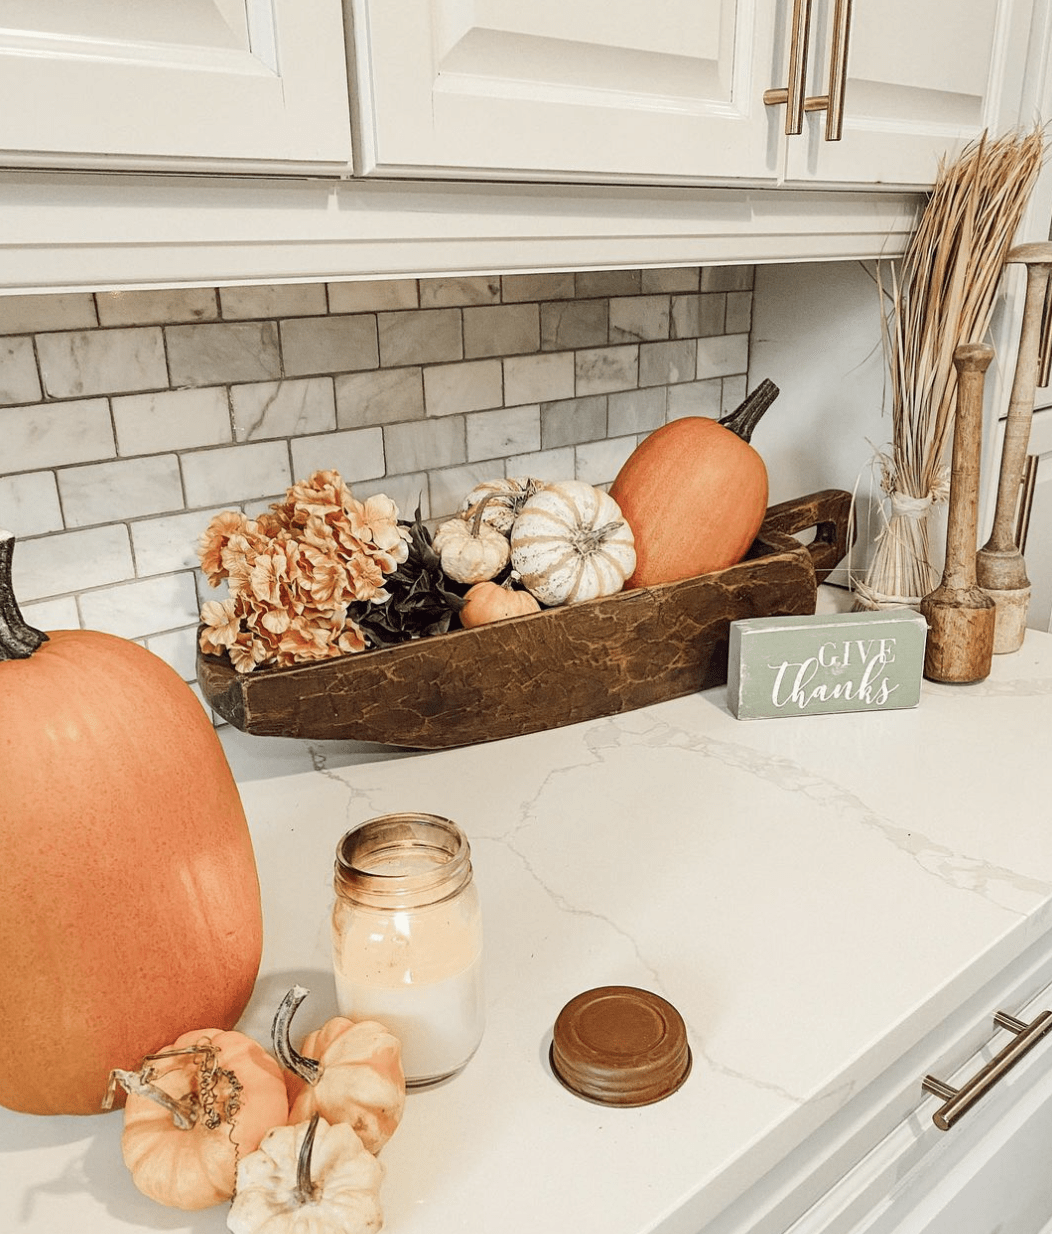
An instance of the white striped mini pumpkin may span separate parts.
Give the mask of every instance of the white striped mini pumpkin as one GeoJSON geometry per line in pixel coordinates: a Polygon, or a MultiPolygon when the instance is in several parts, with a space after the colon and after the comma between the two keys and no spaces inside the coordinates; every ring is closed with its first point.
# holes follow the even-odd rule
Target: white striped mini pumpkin
{"type": "Polygon", "coordinates": [[[608,494],[583,481],[571,480],[549,485],[528,498],[513,525],[511,536],[511,561],[525,588],[547,607],[582,601],[619,592],[635,567],[634,537],[617,504],[608,494]]]}
{"type": "Polygon", "coordinates": [[[480,503],[487,502],[482,515],[482,521],[492,526],[508,537],[518,514],[527,500],[543,486],[543,482],[531,477],[508,477],[486,481],[474,487],[464,500],[461,508],[464,517],[470,517],[478,508],[480,503]]]}

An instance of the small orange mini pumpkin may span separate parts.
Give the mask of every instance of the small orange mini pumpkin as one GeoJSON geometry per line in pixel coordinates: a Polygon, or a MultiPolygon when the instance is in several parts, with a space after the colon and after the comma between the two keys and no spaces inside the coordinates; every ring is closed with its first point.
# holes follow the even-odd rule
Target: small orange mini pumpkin
{"type": "Polygon", "coordinates": [[[537,599],[527,591],[513,588],[491,581],[476,583],[466,592],[466,604],[459,614],[461,625],[468,629],[493,622],[540,611],[541,606],[537,599]]]}
{"type": "Polygon", "coordinates": [[[288,1104],[284,1078],[277,1062],[254,1040],[237,1031],[209,1029],[183,1034],[167,1049],[146,1058],[138,1072],[114,1069],[106,1104],[112,1104],[118,1084],[127,1091],[121,1151],[138,1189],[156,1202],[184,1210],[199,1210],[232,1198],[235,1186],[237,1160],[254,1151],[270,1129],[288,1122],[288,1104]]]}
{"type": "Polygon", "coordinates": [[[310,992],[297,985],[286,994],[274,1018],[272,1033],[274,1050],[286,1070],[286,1083],[290,1102],[289,1123],[307,1122],[315,1112],[331,1124],[346,1123],[352,1127],[370,1153],[377,1153],[390,1138],[400,1122],[404,1108],[406,1087],[399,1040],[376,1021],[354,1021],[341,1016],[334,1017],[306,1037],[299,1051],[293,1049],[288,1035],[293,1014],[310,992]]]}

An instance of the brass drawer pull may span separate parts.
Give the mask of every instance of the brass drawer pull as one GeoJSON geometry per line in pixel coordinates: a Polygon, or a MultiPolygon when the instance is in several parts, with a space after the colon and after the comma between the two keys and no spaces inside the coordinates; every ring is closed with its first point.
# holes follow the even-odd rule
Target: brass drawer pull
{"type": "Polygon", "coordinates": [[[940,1130],[947,1130],[973,1106],[985,1092],[989,1089],[1047,1033],[1052,1029],[1052,1011],[1044,1010],[1029,1025],[1004,1012],[998,1011],[994,1017],[995,1024],[1016,1034],[1015,1038],[964,1085],[957,1089],[929,1075],[922,1082],[923,1090],[943,1098],[944,1104],[933,1114],[933,1122],[940,1130]]]}

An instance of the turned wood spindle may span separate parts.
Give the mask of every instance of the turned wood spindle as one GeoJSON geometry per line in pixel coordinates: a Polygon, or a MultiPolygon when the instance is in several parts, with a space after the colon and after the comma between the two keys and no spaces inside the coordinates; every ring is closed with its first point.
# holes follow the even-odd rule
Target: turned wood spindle
{"type": "Polygon", "coordinates": [[[1027,282],[1019,348],[1004,433],[992,535],[976,556],[977,583],[991,596],[997,608],[994,653],[1013,652],[1021,646],[1024,637],[1031,590],[1023,556],[1016,540],[1016,511],[1024,472],[1035,397],[1041,365],[1041,337],[1045,303],[1052,263],[1052,242],[1021,245],[1008,252],[1007,262],[1026,264],[1027,282]]]}
{"type": "Polygon", "coordinates": [[[945,566],[941,584],[921,601],[920,610],[930,626],[925,649],[924,676],[934,681],[960,683],[979,681],[989,674],[992,663],[996,611],[993,600],[976,585],[976,553],[984,375],[993,357],[993,349],[983,344],[967,344],[957,347],[953,358],[957,373],[957,400],[954,426],[945,566]]]}

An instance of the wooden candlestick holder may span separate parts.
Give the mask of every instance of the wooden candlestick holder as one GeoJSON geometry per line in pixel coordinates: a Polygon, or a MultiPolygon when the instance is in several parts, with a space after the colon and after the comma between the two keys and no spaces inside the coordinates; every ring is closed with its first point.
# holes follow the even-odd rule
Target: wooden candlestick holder
{"type": "Polygon", "coordinates": [[[953,360],[958,373],[956,414],[954,428],[945,567],[941,584],[921,601],[920,610],[930,626],[925,651],[924,676],[939,682],[965,683],[981,680],[989,674],[992,664],[996,610],[994,602],[976,583],[976,550],[984,375],[994,355],[992,348],[982,344],[967,344],[957,347],[953,360]]]}
{"type": "Polygon", "coordinates": [[[1021,549],[1016,542],[1016,510],[1024,470],[1036,389],[1039,378],[1042,324],[1052,261],[1052,242],[1020,245],[1008,253],[1008,263],[1025,263],[1027,270],[1027,285],[1019,349],[1004,434],[993,528],[989,539],[976,556],[977,582],[995,602],[997,612],[994,652],[999,653],[1017,651],[1024,639],[1031,589],[1021,549]]]}

